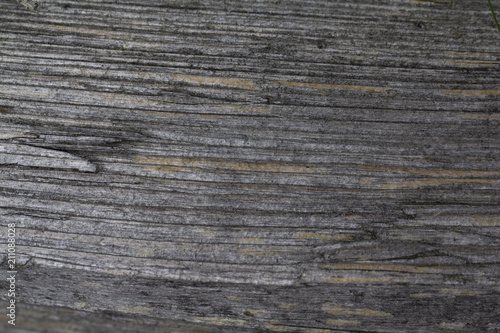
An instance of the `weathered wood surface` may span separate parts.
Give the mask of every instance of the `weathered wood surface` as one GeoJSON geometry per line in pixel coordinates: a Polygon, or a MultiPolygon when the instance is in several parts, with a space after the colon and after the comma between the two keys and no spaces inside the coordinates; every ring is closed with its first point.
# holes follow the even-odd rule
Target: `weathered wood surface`
{"type": "MultiPolygon", "coordinates": [[[[18,318],[14,329],[2,311],[1,332],[343,332],[496,332],[500,330],[500,73],[500,41],[486,0],[196,1],[141,0],[101,1],[45,0],[36,15],[10,1],[0,2],[0,211],[2,226],[2,273],[6,268],[6,224],[18,223],[18,318]]],[[[7,281],[2,277],[1,304],[6,304],[7,281]]]]}

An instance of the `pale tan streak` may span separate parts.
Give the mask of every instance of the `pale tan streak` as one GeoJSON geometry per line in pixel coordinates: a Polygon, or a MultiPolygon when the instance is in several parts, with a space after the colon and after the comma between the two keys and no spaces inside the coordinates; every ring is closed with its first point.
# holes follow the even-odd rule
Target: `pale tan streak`
{"type": "Polygon", "coordinates": [[[446,56],[449,57],[455,57],[462,58],[467,57],[472,58],[470,57],[479,58],[494,57],[494,55],[489,53],[468,52],[463,52],[451,51],[449,52],[445,52],[446,56]]]}
{"type": "Polygon", "coordinates": [[[237,88],[247,90],[257,90],[258,87],[255,81],[247,79],[240,79],[220,77],[212,77],[191,75],[179,74],[172,74],[169,78],[176,80],[186,83],[192,84],[196,84],[212,86],[218,86],[232,88],[237,88]]]}
{"type": "Polygon", "coordinates": [[[319,281],[326,283],[340,284],[359,283],[368,283],[383,282],[404,283],[408,280],[383,277],[322,277],[319,281]]]}
{"type": "Polygon", "coordinates": [[[195,321],[207,323],[218,326],[234,326],[232,325],[242,326],[246,324],[248,322],[245,320],[234,319],[219,317],[194,317],[195,321]]]}
{"type": "Polygon", "coordinates": [[[500,64],[500,62],[496,61],[478,60],[457,60],[453,59],[448,61],[447,62],[454,65],[463,66],[472,66],[476,65],[489,66],[487,67],[494,66],[500,64]]]}
{"type": "Polygon", "coordinates": [[[276,320],[272,320],[265,323],[265,327],[269,330],[275,332],[289,332],[293,331],[293,327],[282,325],[282,322],[276,320]]]}
{"type": "Polygon", "coordinates": [[[389,317],[394,316],[390,313],[376,310],[368,309],[358,309],[341,307],[335,304],[331,303],[325,303],[321,308],[321,310],[330,314],[340,316],[350,316],[373,317],[389,317]]]}
{"type": "Polygon", "coordinates": [[[374,271],[387,271],[407,273],[441,273],[449,271],[453,268],[445,266],[420,266],[398,265],[383,264],[365,263],[353,263],[351,264],[344,264],[330,265],[326,268],[337,270],[351,270],[374,271]]]}
{"type": "Polygon", "coordinates": [[[373,93],[387,93],[389,89],[381,87],[366,86],[344,85],[327,84],[317,83],[312,83],[293,81],[273,81],[273,83],[288,87],[293,87],[313,89],[322,90],[348,90],[361,91],[373,93]]]}
{"type": "Polygon", "coordinates": [[[295,233],[294,238],[299,239],[307,239],[328,240],[352,240],[354,237],[350,235],[342,234],[328,234],[322,233],[302,232],[298,232],[300,233],[295,233]]]}
{"type": "Polygon", "coordinates": [[[327,320],[326,324],[332,326],[332,327],[343,326],[358,326],[362,324],[360,321],[345,320],[341,320],[337,319],[338,320],[332,319],[328,319],[330,320],[327,320]]]}

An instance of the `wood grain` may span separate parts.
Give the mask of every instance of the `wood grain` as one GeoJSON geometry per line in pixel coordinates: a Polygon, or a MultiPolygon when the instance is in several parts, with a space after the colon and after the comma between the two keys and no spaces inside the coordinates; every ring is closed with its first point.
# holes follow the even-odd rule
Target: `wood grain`
{"type": "MultiPolygon", "coordinates": [[[[320,0],[295,1],[101,0],[45,0],[34,14],[12,1],[0,2],[0,234],[6,235],[9,222],[17,225],[19,309],[15,328],[0,314],[2,332],[29,332],[494,332],[500,330],[500,39],[486,1],[320,0]]],[[[2,236],[1,269],[6,270],[7,242],[2,236]]],[[[6,305],[8,282],[2,277],[0,300],[6,305]]]]}

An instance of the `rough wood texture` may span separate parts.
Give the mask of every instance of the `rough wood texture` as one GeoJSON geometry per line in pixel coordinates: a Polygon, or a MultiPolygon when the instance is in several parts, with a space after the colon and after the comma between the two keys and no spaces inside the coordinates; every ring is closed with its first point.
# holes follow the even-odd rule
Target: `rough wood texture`
{"type": "MultiPolygon", "coordinates": [[[[19,312],[15,329],[2,311],[1,332],[350,332],[496,332],[500,330],[500,86],[500,40],[486,0],[372,0],[308,1],[44,0],[37,15],[17,6],[16,2],[0,1],[0,204],[2,244],[2,273],[6,268],[6,224],[17,222],[19,312]]],[[[1,304],[6,304],[7,281],[2,277],[1,304]]]]}

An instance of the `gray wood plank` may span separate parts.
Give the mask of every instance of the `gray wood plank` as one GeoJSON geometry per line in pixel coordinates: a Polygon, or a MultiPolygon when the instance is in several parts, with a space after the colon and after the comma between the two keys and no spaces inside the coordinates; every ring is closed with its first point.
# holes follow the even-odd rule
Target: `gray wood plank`
{"type": "MultiPolygon", "coordinates": [[[[2,277],[0,328],[7,332],[423,332],[494,332],[500,330],[500,73],[500,38],[486,0],[253,1],[46,0],[32,13],[13,1],[0,2],[0,234],[8,235],[8,224],[16,223],[17,295],[16,327],[7,324],[8,281],[2,277]]],[[[1,270],[7,275],[7,236],[1,239],[1,270]]]]}

